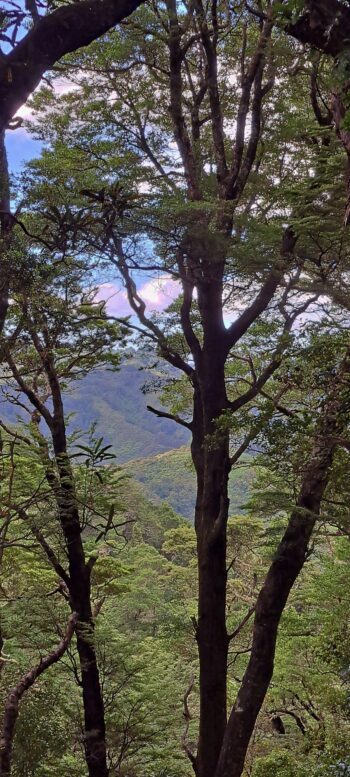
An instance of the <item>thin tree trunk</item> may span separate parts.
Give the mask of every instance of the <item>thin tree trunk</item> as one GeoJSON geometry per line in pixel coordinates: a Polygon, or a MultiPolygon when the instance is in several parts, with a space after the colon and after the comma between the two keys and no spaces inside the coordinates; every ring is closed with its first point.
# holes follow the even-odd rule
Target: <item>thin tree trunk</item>
{"type": "MultiPolygon", "coordinates": [[[[41,357],[51,390],[54,411],[53,415],[47,414],[47,423],[51,432],[57,471],[52,466],[45,441],[43,439],[43,461],[46,471],[46,476],[56,500],[59,520],[65,540],[68,559],[68,584],[71,606],[78,616],[76,631],[81,674],[84,715],[84,748],[89,777],[108,777],[104,709],[94,637],[94,621],[91,604],[91,571],[95,559],[86,560],[81,532],[80,518],[76,496],[74,475],[67,449],[65,422],[61,390],[54,363],[49,351],[43,349],[31,323],[31,332],[34,344],[41,357]]],[[[30,396],[31,401],[35,404],[35,397],[30,396]]]]}
{"type": "Polygon", "coordinates": [[[10,211],[10,197],[9,178],[8,163],[5,144],[5,131],[0,132],[0,334],[2,333],[6,318],[9,301],[9,280],[8,251],[11,228],[10,211]]]}
{"type": "Polygon", "coordinates": [[[84,714],[84,748],[89,777],[108,777],[104,707],[94,640],[94,623],[91,605],[91,588],[90,579],[92,565],[86,562],[82,540],[79,515],[77,507],[74,483],[74,478],[66,448],[63,416],[60,421],[60,432],[53,431],[53,441],[59,475],[59,489],[57,494],[60,520],[66,542],[69,565],[69,589],[72,607],[78,614],[77,633],[77,646],[80,664],[84,714]]]}
{"type": "Polygon", "coordinates": [[[25,674],[9,693],[6,700],[0,742],[0,777],[9,777],[11,770],[12,750],[16,724],[19,712],[19,706],[21,699],[26,691],[35,683],[36,679],[61,658],[67,649],[73,635],[76,626],[77,618],[77,613],[73,612],[69,619],[66,631],[62,639],[56,648],[25,674]]]}

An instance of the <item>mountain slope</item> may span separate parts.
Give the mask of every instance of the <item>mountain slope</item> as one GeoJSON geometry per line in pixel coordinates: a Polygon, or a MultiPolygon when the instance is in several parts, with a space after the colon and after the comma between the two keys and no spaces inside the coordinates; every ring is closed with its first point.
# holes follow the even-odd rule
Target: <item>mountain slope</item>
{"type": "Polygon", "coordinates": [[[120,372],[96,371],[77,383],[71,394],[67,396],[66,403],[67,412],[75,412],[74,426],[85,429],[96,419],[98,434],[103,436],[106,442],[112,444],[119,463],[135,458],[154,455],[182,445],[189,440],[188,431],[167,419],[158,419],[147,410],[147,404],[154,404],[159,407],[159,399],[152,393],[145,396],[142,391],[143,385],[153,377],[149,371],[139,369],[137,362],[133,360],[122,366],[120,372]]]}
{"type": "MultiPolygon", "coordinates": [[[[147,403],[160,407],[159,398],[153,393],[143,394],[142,388],[146,382],[156,379],[156,374],[147,369],[140,369],[140,362],[135,358],[122,365],[119,373],[105,370],[97,370],[74,383],[64,397],[65,412],[69,419],[69,430],[80,430],[87,432],[92,423],[96,421],[96,431],[99,436],[103,436],[106,444],[112,444],[118,463],[123,463],[131,459],[158,454],[178,447],[189,441],[189,431],[168,419],[157,418],[147,410],[147,403]]],[[[8,402],[1,402],[1,415],[9,422],[16,423],[17,409],[8,402]]]]}
{"type": "Polygon", "coordinates": [[[184,519],[179,515],[166,503],[161,503],[158,499],[152,500],[141,484],[132,478],[127,478],[120,486],[119,498],[126,511],[127,518],[134,522],[127,525],[124,531],[125,538],[129,540],[133,536],[137,536],[139,541],[141,540],[148,544],[160,549],[164,540],[164,533],[169,529],[179,527],[185,523],[184,519]]]}
{"type": "MultiPolygon", "coordinates": [[[[129,461],[127,465],[127,469],[131,476],[142,484],[146,495],[152,499],[157,498],[166,501],[176,512],[193,521],[196,488],[195,475],[191,461],[190,452],[187,446],[183,447],[150,457],[129,461]]],[[[231,472],[229,490],[231,514],[243,512],[243,506],[248,497],[250,485],[255,475],[253,467],[249,466],[249,457],[245,459],[246,466],[235,469],[231,472]]]]}

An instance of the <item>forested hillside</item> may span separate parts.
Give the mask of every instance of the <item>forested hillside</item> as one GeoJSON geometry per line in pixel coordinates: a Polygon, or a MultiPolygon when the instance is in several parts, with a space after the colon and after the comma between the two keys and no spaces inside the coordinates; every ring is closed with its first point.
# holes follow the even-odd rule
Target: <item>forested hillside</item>
{"type": "Polygon", "coordinates": [[[2,0],[0,10],[0,777],[350,777],[350,62],[350,4],[345,0],[2,0]],[[13,150],[22,147],[28,161],[14,160],[13,150]]]}
{"type": "MultiPolygon", "coordinates": [[[[97,370],[85,376],[72,387],[65,398],[66,413],[70,416],[68,425],[70,430],[78,430],[85,434],[94,422],[98,433],[102,435],[106,443],[112,445],[118,461],[122,463],[131,459],[151,456],[182,445],[189,440],[189,432],[176,426],[168,419],[159,419],[155,425],[154,418],[147,410],[146,405],[158,400],[150,390],[146,395],[142,392],[142,387],[150,385],[155,376],[149,371],[142,369],[142,362],[134,358],[126,361],[116,373],[105,370],[97,370]]],[[[11,405],[3,394],[1,407],[4,418],[15,424],[18,415],[24,419],[26,414],[21,408],[11,405]]]]}
{"type": "MultiPolygon", "coordinates": [[[[195,473],[191,459],[189,448],[186,446],[155,456],[133,460],[128,464],[127,469],[134,478],[144,485],[146,494],[164,500],[178,513],[193,522],[196,491],[196,484],[195,473]]],[[[249,496],[249,488],[254,478],[254,466],[251,457],[247,457],[238,469],[233,470],[230,477],[229,492],[231,514],[244,512],[244,508],[249,496]]]]}

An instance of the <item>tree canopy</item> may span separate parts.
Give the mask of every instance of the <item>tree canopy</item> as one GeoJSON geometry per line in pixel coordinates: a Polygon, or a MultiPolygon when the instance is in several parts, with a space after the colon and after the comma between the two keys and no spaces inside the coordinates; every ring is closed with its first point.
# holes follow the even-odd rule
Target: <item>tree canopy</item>
{"type": "MultiPolygon", "coordinates": [[[[49,78],[30,99],[31,117],[22,126],[41,143],[41,156],[25,165],[14,186],[9,178],[3,131],[0,162],[2,275],[1,282],[1,490],[0,563],[2,569],[0,639],[2,717],[0,775],[119,777],[275,777],[339,777],[350,772],[347,748],[349,729],[349,605],[346,583],[349,560],[348,461],[349,449],[349,223],[348,37],[350,11],[344,2],[219,2],[120,2],[90,0],[45,6],[35,1],[3,11],[0,105],[3,129],[19,125],[12,117],[46,73],[49,78]],[[174,449],[184,439],[191,441],[187,465],[195,482],[195,507],[183,506],[184,520],[160,496],[180,506],[188,499],[188,478],[176,468],[180,456],[172,451],[164,461],[121,464],[125,456],[102,437],[97,423],[71,428],[69,397],[78,385],[105,387],[132,359],[145,374],[144,401],[156,430],[160,421],[174,422],[174,449]],[[157,285],[170,289],[168,302],[153,307],[144,291],[157,285]],[[237,496],[240,470],[249,472],[245,491],[237,496]],[[125,301],[126,309],[106,297],[107,288],[125,301]]],[[[133,400],[125,408],[128,425],[138,426],[133,400]]]]}

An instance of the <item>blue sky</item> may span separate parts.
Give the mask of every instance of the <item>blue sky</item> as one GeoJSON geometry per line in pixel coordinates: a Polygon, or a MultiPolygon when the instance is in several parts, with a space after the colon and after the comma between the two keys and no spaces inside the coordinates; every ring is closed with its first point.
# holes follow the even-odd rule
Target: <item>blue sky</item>
{"type": "Polygon", "coordinates": [[[6,146],[8,158],[10,174],[19,173],[23,166],[23,164],[31,159],[40,155],[41,145],[38,141],[33,140],[24,129],[21,127],[16,130],[9,130],[6,134],[6,146]]]}

